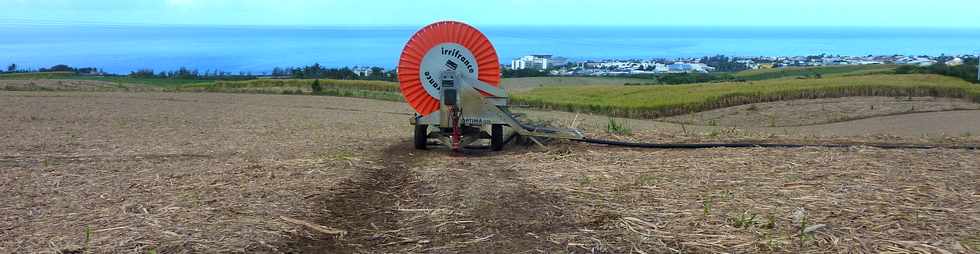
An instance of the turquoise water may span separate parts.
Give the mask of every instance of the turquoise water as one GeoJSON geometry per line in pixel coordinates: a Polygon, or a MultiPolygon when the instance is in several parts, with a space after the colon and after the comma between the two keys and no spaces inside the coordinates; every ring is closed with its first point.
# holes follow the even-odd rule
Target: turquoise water
{"type": "MultiPolygon", "coordinates": [[[[71,26],[49,25],[0,25],[0,66],[12,63],[31,68],[45,67],[57,64],[99,67],[114,73],[123,73],[142,68],[168,71],[182,66],[204,70],[263,73],[277,67],[308,65],[317,62],[326,66],[369,66],[394,67],[404,44],[418,27],[214,27],[192,26],[71,26]]],[[[980,51],[980,29],[880,28],[749,28],[673,27],[479,27],[495,45],[503,63],[509,63],[512,58],[529,54],[551,54],[568,57],[574,60],[694,57],[721,54],[735,56],[787,56],[820,54],[849,55],[890,54],[939,55],[973,54],[980,51]]]]}

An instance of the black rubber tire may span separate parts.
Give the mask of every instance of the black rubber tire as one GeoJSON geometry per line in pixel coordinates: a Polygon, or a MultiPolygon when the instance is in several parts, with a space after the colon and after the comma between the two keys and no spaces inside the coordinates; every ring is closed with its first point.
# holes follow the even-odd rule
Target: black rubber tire
{"type": "Polygon", "coordinates": [[[416,124],[414,132],[414,145],[415,149],[422,150],[426,150],[428,142],[428,125],[416,124]]]}
{"type": "Polygon", "coordinates": [[[492,124],[491,127],[491,143],[490,141],[492,151],[502,151],[504,144],[503,126],[499,124],[492,124]]]}

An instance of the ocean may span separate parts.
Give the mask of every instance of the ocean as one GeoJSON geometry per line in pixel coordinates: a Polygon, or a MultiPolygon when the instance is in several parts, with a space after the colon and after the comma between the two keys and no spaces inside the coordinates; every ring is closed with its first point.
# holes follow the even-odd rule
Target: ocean
{"type": "MultiPolygon", "coordinates": [[[[66,64],[77,67],[96,67],[112,73],[126,73],[138,69],[171,70],[183,67],[205,70],[219,70],[236,73],[240,72],[265,73],[276,67],[302,66],[317,63],[328,67],[365,66],[395,67],[402,48],[418,27],[218,27],[199,26],[21,25],[0,25],[0,66],[15,63],[24,68],[48,67],[57,64],[66,64]]],[[[744,56],[789,56],[822,54],[841,55],[941,55],[975,54],[980,51],[980,29],[901,28],[763,27],[540,27],[489,26],[480,28],[495,46],[504,65],[512,59],[526,54],[550,54],[577,60],[673,58],[715,55],[744,56]]]]}

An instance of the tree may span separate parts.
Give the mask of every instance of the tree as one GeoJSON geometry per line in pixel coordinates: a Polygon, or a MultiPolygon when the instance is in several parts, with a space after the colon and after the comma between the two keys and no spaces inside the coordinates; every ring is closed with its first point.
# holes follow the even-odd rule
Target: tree
{"type": "Polygon", "coordinates": [[[548,72],[542,70],[532,69],[522,69],[518,70],[504,69],[502,72],[502,76],[506,78],[532,77],[541,77],[548,76],[548,72]]]}
{"type": "Polygon", "coordinates": [[[898,67],[895,72],[899,74],[921,73],[934,74],[957,77],[970,82],[979,83],[977,76],[977,66],[965,64],[956,66],[949,66],[942,63],[938,63],[926,67],[922,67],[909,65],[898,67]]]}
{"type": "Polygon", "coordinates": [[[7,67],[7,71],[10,72],[16,72],[17,70],[17,65],[12,63],[13,64],[11,64],[7,67]]]}
{"type": "Polygon", "coordinates": [[[918,73],[920,69],[915,66],[911,65],[903,65],[896,68],[895,73],[898,74],[909,74],[918,73]]]}
{"type": "Polygon", "coordinates": [[[311,86],[312,90],[314,94],[318,94],[322,93],[322,87],[319,81],[319,79],[315,79],[311,86]]]}
{"type": "Polygon", "coordinates": [[[67,65],[63,64],[57,64],[59,65],[52,66],[52,67],[48,69],[48,71],[55,72],[62,72],[75,71],[75,69],[67,65]]]}
{"type": "Polygon", "coordinates": [[[371,71],[368,77],[368,79],[373,80],[383,80],[385,77],[384,69],[380,67],[370,67],[371,71]]]}
{"type": "MultiPolygon", "coordinates": [[[[136,71],[132,71],[129,75],[130,77],[141,78],[150,78],[155,77],[154,72],[152,69],[141,69],[136,71]]],[[[161,77],[165,75],[165,73],[161,71],[160,74],[161,77]]]]}
{"type": "MultiPolygon", "coordinates": [[[[718,56],[707,57],[703,57],[699,62],[715,68],[716,71],[723,72],[736,72],[746,70],[750,68],[745,64],[737,62],[735,58],[731,58],[723,55],[716,55],[718,56]]],[[[807,56],[810,58],[815,56],[807,56]]]]}

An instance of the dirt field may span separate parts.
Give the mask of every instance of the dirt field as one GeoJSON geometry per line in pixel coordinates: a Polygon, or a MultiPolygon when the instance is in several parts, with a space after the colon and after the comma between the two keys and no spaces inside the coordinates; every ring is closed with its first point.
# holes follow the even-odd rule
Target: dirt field
{"type": "Polygon", "coordinates": [[[782,127],[803,126],[839,122],[876,117],[914,113],[980,109],[980,105],[969,101],[954,99],[926,97],[903,98],[881,97],[847,97],[843,98],[799,100],[752,104],[726,108],[692,114],[665,118],[659,120],[678,123],[703,125],[758,127],[782,127]]]}
{"type": "MultiPolygon", "coordinates": [[[[410,148],[409,108],[402,103],[331,97],[227,94],[0,92],[0,143],[0,222],[0,253],[63,252],[146,252],[169,253],[214,252],[410,253],[510,253],[825,252],[976,253],[980,245],[980,152],[963,150],[886,150],[863,147],[848,148],[655,150],[635,150],[561,142],[542,150],[532,147],[509,147],[504,153],[472,152],[466,156],[451,156],[446,150],[416,151],[410,148]]],[[[770,138],[774,140],[966,143],[977,142],[975,136],[925,136],[933,130],[886,135],[874,133],[822,133],[828,126],[756,129],[722,131],[716,127],[693,127],[650,121],[631,121],[635,134],[622,139],[692,141],[770,138]]],[[[532,112],[532,116],[580,126],[593,133],[600,133],[603,117],[554,112],[532,112]]],[[[901,116],[961,128],[980,128],[976,125],[934,121],[943,114],[901,116]]],[[[962,111],[954,118],[969,121],[980,116],[976,111],[962,111]]]]}
{"type": "Polygon", "coordinates": [[[30,80],[0,80],[0,91],[61,91],[65,90],[70,91],[160,91],[160,88],[135,84],[122,84],[111,82],[88,80],[61,80],[39,79],[34,79],[30,80]]]}
{"type": "MultiPolygon", "coordinates": [[[[635,131],[635,135],[630,136],[614,137],[637,141],[650,140],[661,142],[697,142],[715,140],[733,141],[742,139],[791,140],[801,140],[813,142],[830,142],[913,143],[975,144],[980,143],[980,118],[980,110],[948,111],[892,115],[840,122],[802,126],[780,127],[726,126],[693,125],[647,120],[611,118],[623,123],[635,131]]],[[[537,121],[550,121],[561,126],[582,128],[590,133],[599,134],[605,131],[611,117],[599,115],[582,114],[554,111],[533,111],[517,109],[518,112],[528,113],[530,118],[537,121]]]]}

